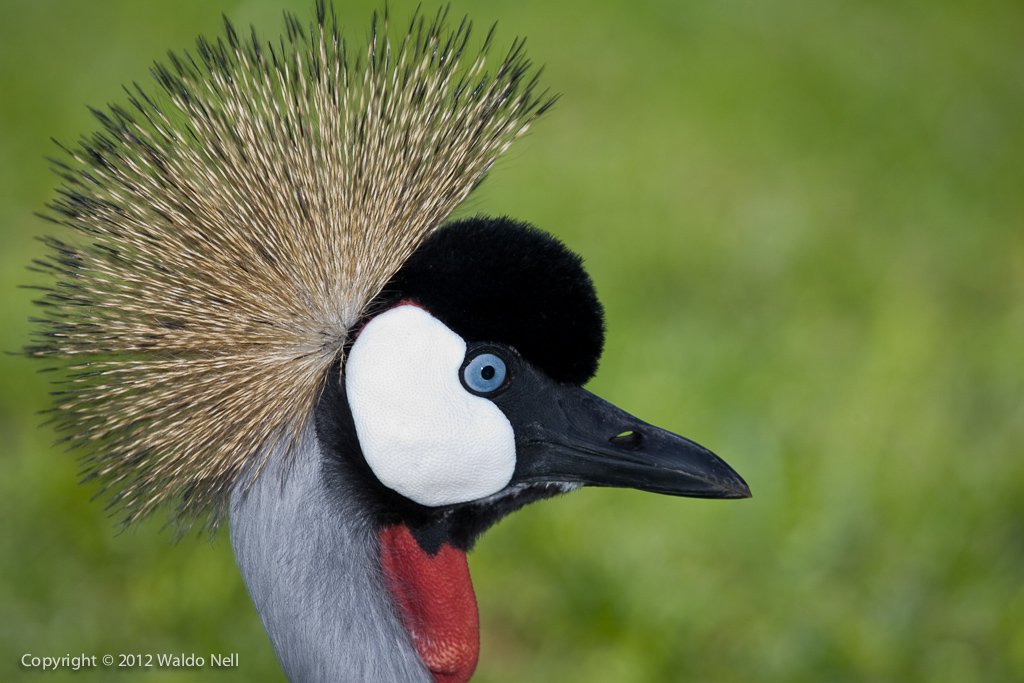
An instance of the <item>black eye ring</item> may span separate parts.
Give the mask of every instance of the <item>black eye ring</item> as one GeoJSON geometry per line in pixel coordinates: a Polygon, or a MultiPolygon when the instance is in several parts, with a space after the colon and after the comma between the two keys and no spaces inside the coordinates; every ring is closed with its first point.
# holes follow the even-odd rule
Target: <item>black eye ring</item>
{"type": "Polygon", "coordinates": [[[507,363],[502,357],[490,350],[485,350],[467,359],[462,368],[460,374],[463,385],[472,393],[483,396],[493,395],[506,385],[509,373],[507,363]]]}

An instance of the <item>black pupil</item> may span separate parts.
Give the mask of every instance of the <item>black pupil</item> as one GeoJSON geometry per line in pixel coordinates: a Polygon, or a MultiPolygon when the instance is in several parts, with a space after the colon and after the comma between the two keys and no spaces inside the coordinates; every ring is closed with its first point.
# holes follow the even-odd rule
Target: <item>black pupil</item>
{"type": "Polygon", "coordinates": [[[495,368],[491,365],[487,365],[482,368],[480,372],[481,376],[484,380],[489,380],[493,379],[496,373],[495,368]]]}

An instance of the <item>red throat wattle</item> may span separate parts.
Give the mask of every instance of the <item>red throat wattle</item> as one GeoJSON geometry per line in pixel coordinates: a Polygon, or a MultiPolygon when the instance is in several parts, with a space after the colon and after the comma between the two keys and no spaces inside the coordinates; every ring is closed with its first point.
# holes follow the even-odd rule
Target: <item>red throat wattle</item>
{"type": "Polygon", "coordinates": [[[477,605],[465,553],[445,543],[434,556],[423,550],[404,524],[386,527],[380,533],[380,556],[388,587],[399,609],[402,621],[420,657],[431,673],[435,683],[464,683],[470,679],[476,667],[479,653],[479,621],[477,605]]]}

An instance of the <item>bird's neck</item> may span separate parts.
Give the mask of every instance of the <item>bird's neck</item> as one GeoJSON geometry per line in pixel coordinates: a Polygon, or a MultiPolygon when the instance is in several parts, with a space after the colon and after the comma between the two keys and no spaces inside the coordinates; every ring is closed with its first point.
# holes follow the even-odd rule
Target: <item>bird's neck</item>
{"type": "Polygon", "coordinates": [[[323,476],[322,456],[311,420],[303,432],[299,448],[286,463],[281,451],[272,452],[263,472],[248,486],[244,476],[231,495],[230,532],[236,559],[249,591],[287,677],[295,683],[317,683],[323,681],[432,681],[431,675],[418,653],[390,594],[382,565],[381,547],[376,530],[347,497],[323,476]]]}

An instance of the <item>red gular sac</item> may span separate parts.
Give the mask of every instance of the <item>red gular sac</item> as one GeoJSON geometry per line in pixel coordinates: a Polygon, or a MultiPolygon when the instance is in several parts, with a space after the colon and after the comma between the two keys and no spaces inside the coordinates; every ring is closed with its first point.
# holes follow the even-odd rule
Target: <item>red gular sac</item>
{"type": "Polygon", "coordinates": [[[434,683],[464,683],[470,679],[477,665],[479,653],[479,615],[465,552],[444,543],[433,556],[424,550],[403,523],[383,528],[380,534],[380,557],[388,588],[399,610],[402,621],[420,657],[433,676],[434,683]]]}

